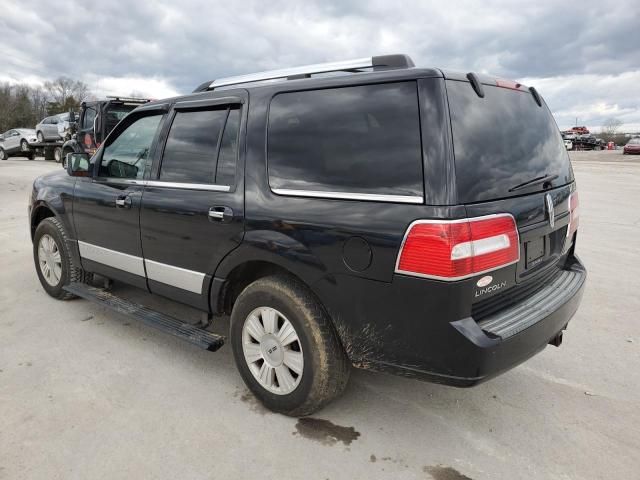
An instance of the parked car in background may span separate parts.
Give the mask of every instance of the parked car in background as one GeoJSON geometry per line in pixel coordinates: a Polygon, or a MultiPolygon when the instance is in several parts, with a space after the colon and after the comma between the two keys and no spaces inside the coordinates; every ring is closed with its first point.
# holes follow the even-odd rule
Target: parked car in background
{"type": "Polygon", "coordinates": [[[573,144],[572,140],[566,139],[565,137],[564,142],[565,148],[568,150],[572,150],[573,148],[573,144]]]}
{"type": "Polygon", "coordinates": [[[37,142],[36,132],[32,129],[11,129],[0,136],[0,160],[6,160],[9,156],[17,154],[33,159],[35,154],[32,145],[37,142]]]}
{"type": "Polygon", "coordinates": [[[57,127],[58,136],[64,141],[71,139],[76,127],[77,119],[77,114],[74,112],[70,112],[61,115],[57,127]]]}
{"type": "Polygon", "coordinates": [[[44,118],[41,122],[36,125],[35,129],[38,141],[41,143],[48,141],[53,141],[60,140],[63,138],[60,134],[58,128],[59,123],[64,127],[64,122],[69,122],[69,112],[44,118]]]}
{"type": "Polygon", "coordinates": [[[633,138],[624,146],[623,150],[623,154],[640,154],[640,138],[633,138]]]}

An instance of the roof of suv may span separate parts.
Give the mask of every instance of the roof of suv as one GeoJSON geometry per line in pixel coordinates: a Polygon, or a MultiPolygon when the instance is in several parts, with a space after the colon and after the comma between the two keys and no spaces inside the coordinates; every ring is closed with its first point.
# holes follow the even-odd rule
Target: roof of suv
{"type": "Polygon", "coordinates": [[[517,82],[502,79],[486,74],[465,73],[457,71],[432,68],[416,67],[410,57],[404,54],[394,54],[328,63],[289,68],[223,78],[205,82],[196,88],[192,93],[150,102],[144,105],[148,106],[189,99],[205,94],[223,90],[240,89],[249,90],[267,88],[282,90],[290,90],[302,87],[310,88],[326,86],[328,82],[335,83],[337,78],[345,79],[345,83],[353,83],[354,79],[367,83],[383,80],[400,80],[435,77],[461,81],[470,81],[473,76],[479,84],[496,85],[519,90],[528,88],[517,82]]]}

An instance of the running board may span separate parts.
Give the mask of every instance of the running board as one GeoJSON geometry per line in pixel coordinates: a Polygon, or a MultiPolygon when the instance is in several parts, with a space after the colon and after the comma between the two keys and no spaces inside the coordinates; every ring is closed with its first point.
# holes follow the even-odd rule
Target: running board
{"type": "Polygon", "coordinates": [[[209,351],[217,351],[224,343],[224,337],[207,331],[203,329],[175,318],[114,295],[103,289],[93,287],[83,283],[71,283],[63,287],[66,291],[80,297],[141,321],[147,325],[180,338],[209,351]]]}

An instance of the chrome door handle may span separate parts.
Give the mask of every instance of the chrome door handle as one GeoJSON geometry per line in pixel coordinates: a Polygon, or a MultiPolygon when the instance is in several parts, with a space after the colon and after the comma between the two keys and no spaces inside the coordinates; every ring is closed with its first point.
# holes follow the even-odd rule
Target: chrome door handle
{"type": "Polygon", "coordinates": [[[233,218],[233,210],[226,206],[218,206],[210,208],[208,213],[209,219],[222,222],[230,222],[233,218]]]}
{"type": "Polygon", "coordinates": [[[117,207],[130,208],[132,204],[132,202],[130,196],[126,195],[127,196],[121,196],[117,198],[115,202],[116,206],[117,207]]]}

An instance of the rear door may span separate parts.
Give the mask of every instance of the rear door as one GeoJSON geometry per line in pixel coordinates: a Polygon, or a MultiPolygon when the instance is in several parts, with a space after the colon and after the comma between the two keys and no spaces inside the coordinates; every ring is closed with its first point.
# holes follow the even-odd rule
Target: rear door
{"type": "Polygon", "coordinates": [[[244,185],[241,165],[243,160],[242,149],[244,133],[246,96],[242,94],[238,96],[198,101],[178,102],[171,111],[161,157],[155,165],[144,192],[140,216],[142,244],[149,287],[152,292],[204,309],[208,308],[209,289],[214,271],[222,258],[241,242],[244,230],[244,185]]]}
{"type": "Polygon", "coordinates": [[[559,269],[567,245],[566,236],[569,219],[569,197],[573,188],[574,176],[562,137],[545,103],[538,105],[531,91],[515,83],[497,81],[494,85],[483,84],[484,97],[478,96],[468,81],[447,80],[447,91],[450,109],[455,160],[455,181],[457,203],[464,204],[469,217],[506,213],[513,215],[517,224],[520,240],[520,258],[517,264],[492,274],[499,288],[477,289],[475,299],[484,299],[514,285],[559,269]]]}

